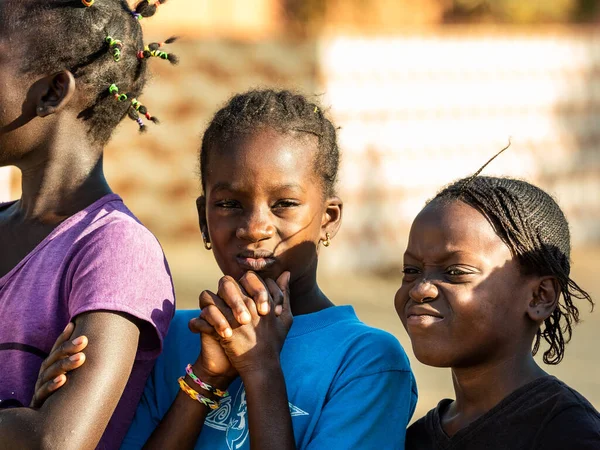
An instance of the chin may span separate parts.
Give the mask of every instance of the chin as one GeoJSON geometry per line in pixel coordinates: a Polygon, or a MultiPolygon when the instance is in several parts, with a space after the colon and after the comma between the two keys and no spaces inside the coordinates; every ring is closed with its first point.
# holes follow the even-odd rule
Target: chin
{"type": "Polygon", "coordinates": [[[413,347],[413,352],[418,361],[425,365],[433,367],[444,368],[453,367],[453,358],[451,358],[449,352],[443,350],[431,345],[415,345],[413,342],[412,349],[413,347]]]}

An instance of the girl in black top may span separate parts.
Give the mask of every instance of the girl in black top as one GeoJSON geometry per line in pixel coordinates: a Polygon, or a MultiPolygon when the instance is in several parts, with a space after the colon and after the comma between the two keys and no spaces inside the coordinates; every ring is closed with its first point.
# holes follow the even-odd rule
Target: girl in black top
{"type": "Polygon", "coordinates": [[[404,260],[403,281],[395,299],[396,309],[411,339],[415,355],[423,363],[431,366],[451,368],[456,400],[442,400],[437,407],[410,427],[407,434],[407,449],[528,449],[600,449],[600,415],[585,398],[542,369],[533,358],[543,340],[549,347],[542,357],[546,364],[558,364],[562,359],[574,325],[579,321],[579,312],[575,302],[582,301],[593,306],[591,297],[570,278],[570,240],[568,224],[559,206],[546,192],[526,182],[507,178],[474,176],[456,182],[444,189],[424,207],[413,223],[404,260]]]}

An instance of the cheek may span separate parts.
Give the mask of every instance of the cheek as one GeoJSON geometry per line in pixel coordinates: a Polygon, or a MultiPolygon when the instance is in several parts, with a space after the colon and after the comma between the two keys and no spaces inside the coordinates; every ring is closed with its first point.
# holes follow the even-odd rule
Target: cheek
{"type": "Polygon", "coordinates": [[[408,293],[410,288],[408,283],[402,283],[400,287],[396,293],[394,299],[394,305],[398,316],[402,322],[406,328],[404,309],[409,297],[408,293]]]}

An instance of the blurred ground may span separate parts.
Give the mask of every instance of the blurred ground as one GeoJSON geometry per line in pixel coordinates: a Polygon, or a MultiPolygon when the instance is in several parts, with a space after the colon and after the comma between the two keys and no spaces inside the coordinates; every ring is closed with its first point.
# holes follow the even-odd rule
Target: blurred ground
{"type": "MultiPolygon", "coordinates": [[[[358,315],[365,323],[388,331],[398,338],[408,353],[419,386],[419,401],[413,419],[421,417],[443,397],[453,397],[453,393],[449,370],[430,368],[419,363],[413,356],[410,344],[393,306],[393,298],[400,282],[400,276],[383,278],[372,275],[342,274],[332,275],[328,273],[320,276],[319,282],[321,287],[336,304],[352,304],[358,315]]],[[[573,341],[567,346],[566,357],[558,367],[545,367],[548,372],[554,374],[584,395],[596,408],[600,408],[600,369],[598,365],[598,343],[600,339],[600,307],[593,313],[584,305],[581,309],[582,323],[575,328],[573,341]]],[[[179,309],[197,308],[197,297],[203,289],[215,289],[217,281],[221,274],[210,253],[204,250],[199,238],[185,245],[162,243],[171,266],[175,284],[179,309]]],[[[591,248],[576,249],[573,254],[573,278],[598,301],[600,301],[600,279],[596,273],[600,263],[600,246],[591,248]]],[[[328,251],[335,251],[335,244],[328,251]]]]}

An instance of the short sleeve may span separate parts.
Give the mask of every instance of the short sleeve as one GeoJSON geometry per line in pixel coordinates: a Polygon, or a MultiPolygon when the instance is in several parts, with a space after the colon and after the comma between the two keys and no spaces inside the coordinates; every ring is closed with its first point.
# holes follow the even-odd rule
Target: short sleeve
{"type": "Polygon", "coordinates": [[[70,271],[68,291],[68,310],[71,319],[85,312],[104,310],[125,313],[143,321],[137,358],[141,360],[154,359],[160,354],[163,340],[174,312],[174,292],[170,272],[160,244],[148,230],[132,219],[125,217],[108,223],[82,239],[70,265],[70,271]]]}
{"type": "Polygon", "coordinates": [[[341,370],[345,375],[336,381],[327,399],[309,443],[305,448],[310,450],[342,448],[347,449],[392,449],[404,448],[406,429],[415,409],[417,398],[416,384],[405,353],[395,338],[382,332],[374,337],[365,337],[354,351],[355,357],[341,370]]]}
{"type": "Polygon", "coordinates": [[[574,405],[565,409],[552,418],[540,432],[540,438],[535,448],[539,450],[562,450],[566,449],[589,450],[596,450],[600,449],[600,418],[597,412],[591,410],[584,405],[574,405]]]}

